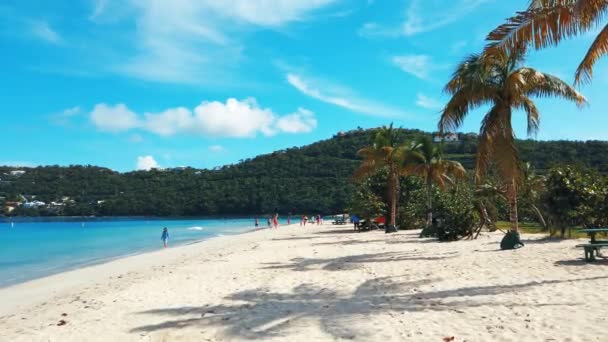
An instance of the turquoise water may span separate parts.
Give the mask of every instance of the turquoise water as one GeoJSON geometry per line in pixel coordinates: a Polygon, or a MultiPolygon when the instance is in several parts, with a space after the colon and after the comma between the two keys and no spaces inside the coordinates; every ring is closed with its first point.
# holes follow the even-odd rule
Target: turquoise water
{"type": "Polygon", "coordinates": [[[237,234],[253,229],[253,219],[212,219],[180,220],[134,219],[106,220],[59,219],[42,221],[38,220],[15,220],[13,224],[5,218],[0,223],[0,232],[2,237],[0,243],[0,287],[10,285],[76,268],[125,256],[163,248],[160,238],[163,227],[168,227],[170,235],[169,246],[175,246],[222,235],[237,234]]]}

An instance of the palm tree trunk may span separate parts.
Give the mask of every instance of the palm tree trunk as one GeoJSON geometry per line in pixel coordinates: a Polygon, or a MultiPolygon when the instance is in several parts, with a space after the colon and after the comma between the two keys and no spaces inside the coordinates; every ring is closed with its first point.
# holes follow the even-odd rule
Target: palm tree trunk
{"type": "Polygon", "coordinates": [[[426,193],[427,191],[427,218],[426,227],[429,228],[432,226],[433,214],[432,189],[432,185],[430,176],[427,176],[426,193]]]}
{"type": "Polygon", "coordinates": [[[396,223],[397,201],[397,196],[398,192],[397,185],[397,175],[392,172],[389,176],[390,181],[389,182],[389,187],[390,209],[390,217],[389,224],[395,227],[396,223]]]}
{"type": "Polygon", "coordinates": [[[507,194],[509,206],[509,214],[511,229],[511,231],[515,232],[519,232],[518,221],[517,198],[517,190],[515,180],[512,180],[508,186],[507,194]]]}
{"type": "Polygon", "coordinates": [[[535,212],[543,228],[543,231],[547,231],[548,229],[547,223],[546,222],[542,214],[536,205],[532,204],[532,208],[535,212]]]}

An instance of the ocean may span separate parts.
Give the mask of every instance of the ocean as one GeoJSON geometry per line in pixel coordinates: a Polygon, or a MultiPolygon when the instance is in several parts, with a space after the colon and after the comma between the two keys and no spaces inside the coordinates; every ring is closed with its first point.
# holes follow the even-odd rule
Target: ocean
{"type": "Polygon", "coordinates": [[[169,246],[182,245],[222,235],[238,234],[254,229],[254,219],[196,219],[182,220],[129,218],[111,219],[94,218],[78,219],[73,218],[47,219],[14,219],[0,218],[0,287],[7,286],[69,270],[118,258],[162,248],[161,234],[163,227],[167,227],[170,235],[169,246]]]}

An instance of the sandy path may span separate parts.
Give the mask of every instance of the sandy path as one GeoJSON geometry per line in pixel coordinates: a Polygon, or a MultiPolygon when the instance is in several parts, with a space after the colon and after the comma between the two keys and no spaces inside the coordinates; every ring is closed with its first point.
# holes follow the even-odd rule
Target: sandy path
{"type": "Polygon", "coordinates": [[[457,341],[606,341],[608,330],[608,261],[589,264],[580,261],[583,252],[572,247],[580,241],[551,242],[542,240],[530,241],[525,248],[515,251],[499,251],[498,245],[501,235],[486,235],[475,241],[441,243],[417,238],[415,231],[386,235],[381,232],[353,233],[349,227],[324,226],[263,231],[215,239],[201,243],[133,257],[0,290],[0,302],[11,303],[0,320],[0,341],[183,341],[249,340],[254,339],[284,341],[347,340],[375,341],[390,340],[417,341],[439,341],[453,335],[457,341]],[[57,327],[62,318],[68,323],[57,327]]]}

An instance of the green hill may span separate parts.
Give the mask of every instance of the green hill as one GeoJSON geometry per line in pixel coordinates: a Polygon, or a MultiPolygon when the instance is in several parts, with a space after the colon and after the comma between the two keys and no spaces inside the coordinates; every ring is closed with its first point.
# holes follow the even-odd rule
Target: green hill
{"type": "MultiPolygon", "coordinates": [[[[27,215],[129,215],[182,216],[215,215],[246,215],[270,213],[276,210],[282,213],[336,213],[345,209],[353,187],[350,177],[360,161],[356,154],[357,150],[370,143],[374,130],[358,130],[337,134],[332,138],[301,147],[283,150],[212,170],[187,168],[119,173],[102,167],[88,166],[18,168],[26,173],[12,176],[13,167],[0,167],[0,201],[9,202],[20,200],[22,195],[30,201],[35,199],[47,203],[44,207],[28,209],[18,208],[12,214],[27,215]],[[51,202],[58,203],[50,207],[51,202]]],[[[522,159],[531,162],[540,173],[557,164],[578,164],[596,169],[602,173],[608,173],[608,143],[597,141],[580,142],[562,141],[541,142],[521,139],[518,143],[522,159]]],[[[473,166],[477,138],[475,134],[459,134],[459,141],[444,144],[447,158],[459,161],[470,170],[473,166]]],[[[402,130],[407,140],[431,134],[416,130],[402,130]]]]}

